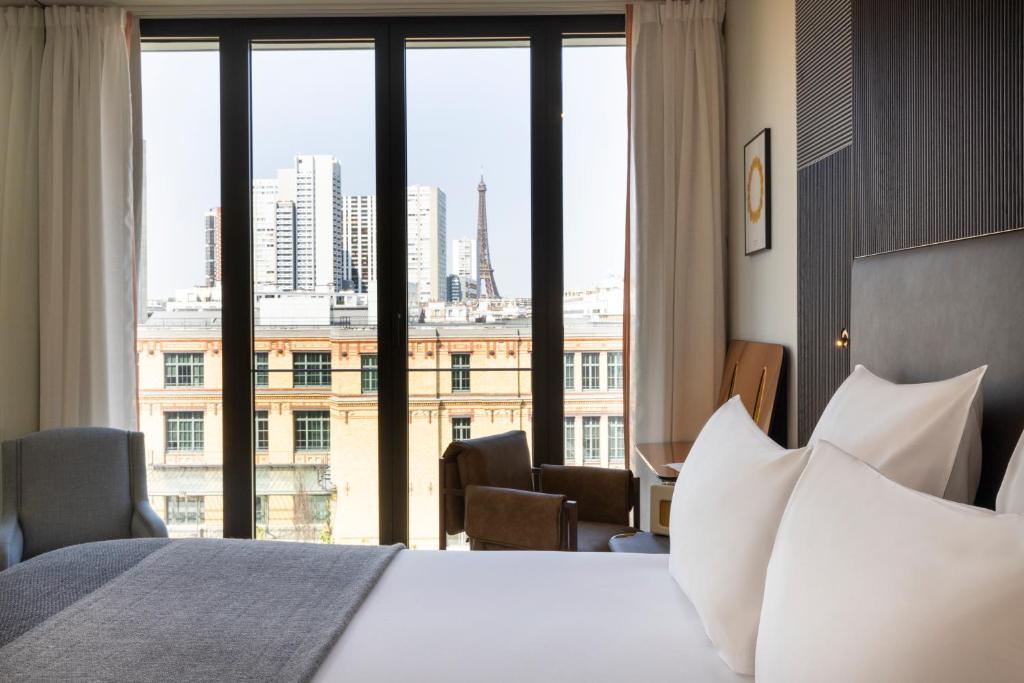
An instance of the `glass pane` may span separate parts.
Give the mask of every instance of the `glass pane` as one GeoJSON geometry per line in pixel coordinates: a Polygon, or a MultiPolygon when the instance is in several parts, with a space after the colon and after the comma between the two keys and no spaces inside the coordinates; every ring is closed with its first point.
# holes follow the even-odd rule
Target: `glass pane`
{"type": "MultiPolygon", "coordinates": [[[[530,66],[528,41],[408,41],[406,50],[408,143],[408,253],[410,406],[409,410],[410,548],[438,548],[438,459],[451,441],[523,429],[532,441],[531,358],[530,161],[530,66]]],[[[449,548],[464,547],[464,538],[450,538],[449,548]]]]}
{"type": "Polygon", "coordinates": [[[566,39],[563,43],[563,111],[564,286],[566,463],[620,468],[625,466],[623,379],[623,297],[627,140],[625,52],[624,39],[566,39]]]}
{"type": "Polygon", "coordinates": [[[219,145],[219,57],[216,43],[147,43],[143,45],[142,62],[145,174],[142,251],[139,272],[144,286],[137,331],[140,430],[145,434],[148,488],[153,508],[166,521],[171,537],[209,537],[223,534],[221,387],[221,318],[220,271],[221,231],[219,145]]]}
{"type": "Polygon", "coordinates": [[[256,404],[255,408],[256,538],[351,544],[378,543],[378,462],[376,248],[374,49],[372,43],[362,42],[254,44],[252,54],[253,169],[252,194],[256,404]]]}

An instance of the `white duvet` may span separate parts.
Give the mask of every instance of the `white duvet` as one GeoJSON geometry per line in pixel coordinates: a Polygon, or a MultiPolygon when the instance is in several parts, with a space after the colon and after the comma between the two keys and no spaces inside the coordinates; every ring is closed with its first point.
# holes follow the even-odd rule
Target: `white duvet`
{"type": "Polygon", "coordinates": [[[461,681],[686,681],[713,683],[753,680],[730,671],[715,652],[694,609],[668,573],[668,555],[599,553],[403,551],[395,558],[326,659],[313,681],[442,681],[446,683],[461,681]]]}

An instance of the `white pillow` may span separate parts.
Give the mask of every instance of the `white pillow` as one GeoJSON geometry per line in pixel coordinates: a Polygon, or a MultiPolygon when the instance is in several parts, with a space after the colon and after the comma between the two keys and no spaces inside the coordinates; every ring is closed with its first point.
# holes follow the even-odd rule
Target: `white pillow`
{"type": "Polygon", "coordinates": [[[997,495],[995,510],[998,512],[1024,513],[1024,434],[1022,434],[1010,459],[997,495]]]}
{"type": "Polygon", "coordinates": [[[1005,515],[944,500],[906,488],[827,442],[820,442],[793,493],[779,529],[768,570],[757,647],[756,667],[758,683],[827,681],[831,683],[1020,681],[1024,666],[1024,515],[1005,515]]]}
{"type": "Polygon", "coordinates": [[[808,449],[788,451],[776,444],[756,426],[738,396],[727,402],[710,418],[696,440],[681,470],[673,494],[670,517],[670,572],[696,608],[708,636],[727,665],[737,673],[753,674],[757,629],[767,566],[778,525],[791,492],[807,462],[808,449]]]}
{"type": "Polygon", "coordinates": [[[920,491],[960,502],[972,503],[977,490],[981,466],[981,437],[982,393],[980,389],[987,365],[945,381],[915,384],[894,384],[873,374],[862,365],[858,365],[828,403],[807,445],[825,440],[868,463],[899,483],[920,491]]]}

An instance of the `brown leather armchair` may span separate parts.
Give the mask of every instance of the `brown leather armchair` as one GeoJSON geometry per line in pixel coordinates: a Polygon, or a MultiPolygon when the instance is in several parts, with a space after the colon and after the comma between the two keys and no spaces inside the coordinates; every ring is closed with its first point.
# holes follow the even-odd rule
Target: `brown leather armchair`
{"type": "Polygon", "coordinates": [[[551,550],[608,551],[608,541],[612,536],[637,530],[629,522],[630,511],[637,506],[639,483],[629,471],[583,467],[546,465],[532,469],[525,431],[513,431],[502,434],[450,443],[440,461],[440,527],[441,549],[445,548],[446,536],[466,532],[472,550],[551,550]]]}

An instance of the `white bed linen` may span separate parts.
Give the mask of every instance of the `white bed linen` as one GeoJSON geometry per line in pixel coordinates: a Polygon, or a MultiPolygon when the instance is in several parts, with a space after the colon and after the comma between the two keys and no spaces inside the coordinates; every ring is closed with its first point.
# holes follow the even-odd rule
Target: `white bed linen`
{"type": "Polygon", "coordinates": [[[704,683],[750,683],[753,679],[732,672],[715,653],[695,610],[668,573],[668,555],[602,553],[403,551],[395,558],[326,659],[313,681],[490,681],[690,681],[704,683]]]}

